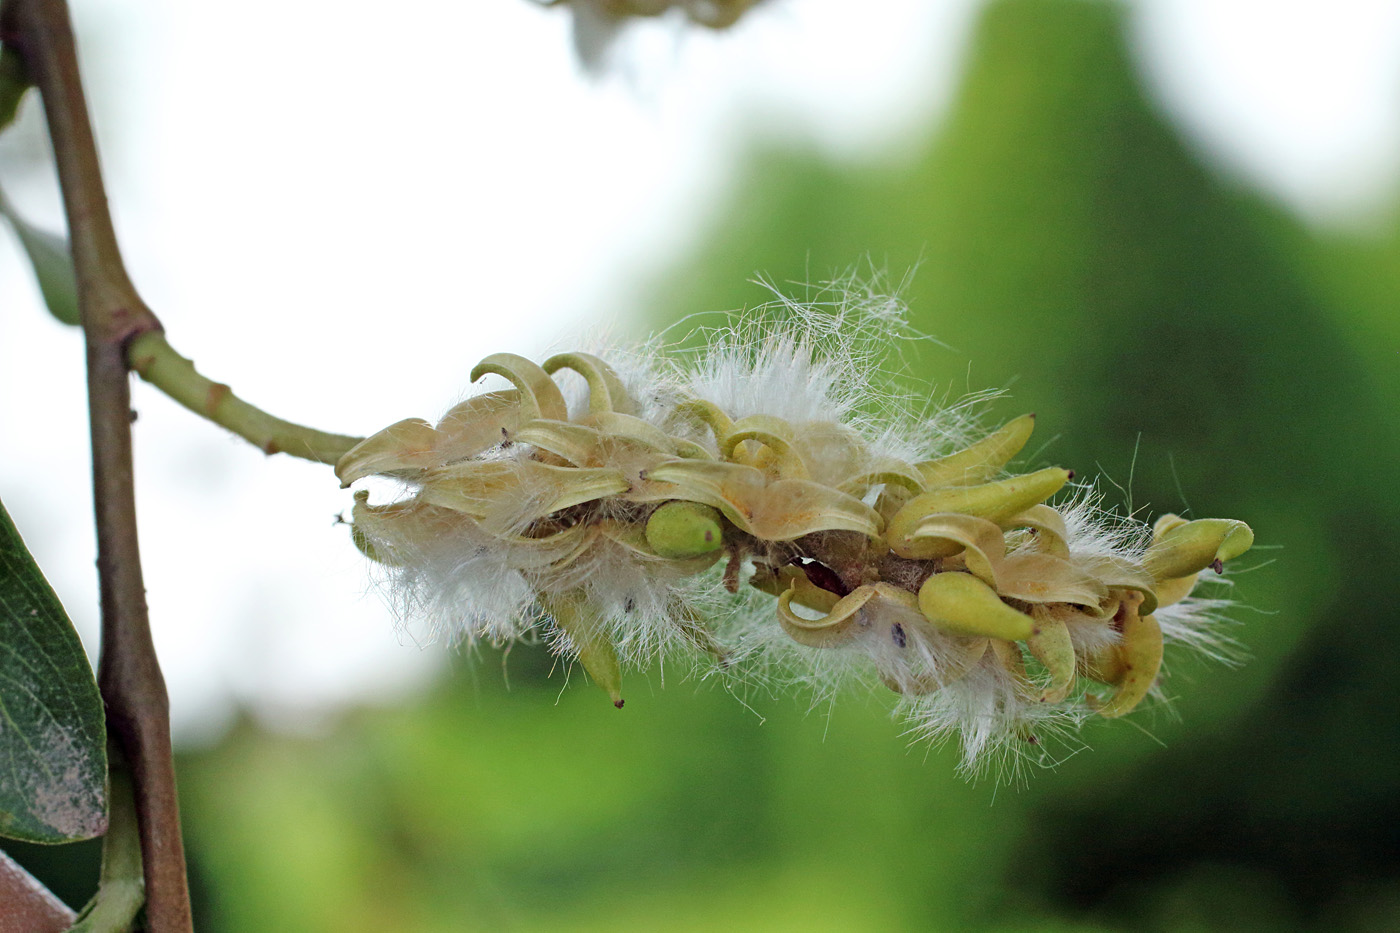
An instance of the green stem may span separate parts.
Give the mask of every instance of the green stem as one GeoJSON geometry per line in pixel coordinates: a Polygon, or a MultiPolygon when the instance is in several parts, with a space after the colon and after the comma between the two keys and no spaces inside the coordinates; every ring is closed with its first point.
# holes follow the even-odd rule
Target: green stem
{"type": "MultiPolygon", "coordinates": [[[[171,348],[160,329],[147,331],[129,342],[126,353],[129,367],[185,407],[239,435],[270,455],[280,452],[332,465],[345,453],[362,438],[327,433],[278,418],[235,396],[227,385],[213,382],[196,371],[192,363],[171,348]]],[[[9,220],[27,252],[50,311],[64,323],[79,325],[75,280],[69,246],[64,238],[36,229],[18,214],[0,189],[0,215],[9,220]]]]}
{"type": "Polygon", "coordinates": [[[162,332],[152,331],[141,335],[129,344],[127,354],[129,366],[143,378],[195,413],[224,427],[271,455],[279,452],[331,465],[363,438],[328,433],[277,418],[239,398],[227,385],[214,382],[198,372],[191,361],[181,356],[170,346],[162,332]]]}
{"type": "Polygon", "coordinates": [[[69,933],[126,933],[145,899],[140,837],[130,775],[118,747],[114,743],[109,751],[111,766],[109,773],[109,825],[104,841],[99,890],[69,933]]]}

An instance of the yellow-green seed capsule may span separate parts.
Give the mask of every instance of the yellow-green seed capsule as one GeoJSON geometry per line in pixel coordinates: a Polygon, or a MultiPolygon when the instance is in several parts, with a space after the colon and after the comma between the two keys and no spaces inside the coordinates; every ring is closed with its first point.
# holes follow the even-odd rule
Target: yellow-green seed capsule
{"type": "Polygon", "coordinates": [[[1064,700],[1074,685],[1076,669],[1076,655],[1073,643],[1067,627],[1063,621],[1048,614],[1044,609],[1036,616],[1037,628],[1027,640],[1027,646],[1031,654],[1045,667],[1051,679],[1038,698],[1041,703],[1058,703],[1064,700]]]}
{"type": "Polygon", "coordinates": [[[1035,414],[1027,414],[1012,420],[996,431],[969,447],[941,459],[920,462],[916,466],[923,477],[926,488],[934,488],[953,485],[972,485],[984,483],[996,476],[1025,445],[1034,429],[1035,414]]]}
{"type": "Polygon", "coordinates": [[[627,393],[620,378],[610,365],[592,354],[578,352],[556,354],[543,362],[542,369],[550,375],[561,369],[570,369],[583,376],[589,387],[589,410],[591,414],[615,412],[625,414],[635,414],[635,407],[627,393]]]}
{"type": "Polygon", "coordinates": [[[945,572],[932,575],[922,586],[918,595],[919,609],[932,624],[946,631],[961,635],[983,636],[1010,641],[1025,640],[1033,634],[1035,627],[1032,618],[1004,603],[991,588],[971,574],[959,572],[945,572]]]}
{"type": "Polygon", "coordinates": [[[356,548],[367,558],[378,563],[387,564],[392,563],[381,555],[376,547],[364,533],[362,529],[352,525],[351,530],[352,541],[356,548]]]}
{"type": "Polygon", "coordinates": [[[621,693],[621,669],[616,649],[607,633],[581,593],[575,592],[553,597],[541,597],[541,602],[577,652],[577,659],[594,682],[608,695],[615,707],[620,709],[625,705],[621,693]]]}
{"type": "Polygon", "coordinates": [[[1169,525],[1162,531],[1163,522],[1158,521],[1159,530],[1146,556],[1145,568],[1158,581],[1172,580],[1194,574],[1214,565],[1218,571],[1222,563],[1246,552],[1253,544],[1253,532],[1244,522],[1224,519],[1200,519],[1178,524],[1169,525]]]}
{"type": "Polygon", "coordinates": [[[1120,609],[1119,622],[1122,628],[1122,642],[1114,648],[1119,663],[1116,675],[1117,691],[1105,701],[1093,696],[1086,698],[1093,709],[1106,718],[1117,718],[1130,712],[1146,697],[1155,682],[1161,666],[1163,653],[1163,636],[1159,625],[1152,615],[1139,615],[1137,600],[1128,600],[1120,609]]]}
{"type": "Polygon", "coordinates": [[[1011,519],[1058,492],[1072,476],[1072,472],[1058,468],[1048,468],[1029,474],[1015,476],[996,482],[972,486],[953,486],[934,489],[915,497],[903,506],[890,521],[886,531],[890,547],[899,556],[914,559],[929,559],[949,556],[960,551],[963,545],[940,538],[918,539],[917,526],[932,513],[955,513],[984,518],[996,523],[1011,519]]]}
{"type": "Polygon", "coordinates": [[[526,358],[510,353],[497,353],[489,356],[479,362],[470,375],[473,383],[488,374],[500,375],[511,381],[519,393],[519,406],[522,421],[544,418],[563,421],[568,421],[567,404],[557,385],[545,370],[526,358]]]}
{"type": "Polygon", "coordinates": [[[722,547],[722,529],[720,512],[712,507],[699,503],[684,501],[672,501],[659,506],[648,519],[645,529],[647,543],[657,555],[671,559],[688,559],[712,553],[722,547]]]}

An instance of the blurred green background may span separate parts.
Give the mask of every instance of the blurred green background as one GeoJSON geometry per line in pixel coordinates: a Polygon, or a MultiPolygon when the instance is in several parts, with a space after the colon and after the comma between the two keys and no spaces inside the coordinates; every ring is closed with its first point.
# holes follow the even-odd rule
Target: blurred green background
{"type": "MultiPolygon", "coordinates": [[[[350,713],[321,738],[276,737],[244,724],[218,746],[178,761],[199,928],[206,930],[1379,930],[1400,929],[1400,721],[1393,683],[1400,502],[1400,225],[1368,236],[1316,233],[1270,202],[1218,180],[1146,98],[1128,52],[1121,9],[1101,3],[1016,0],[991,5],[982,17],[953,109],[914,157],[882,170],[831,165],[803,151],[759,146],[691,259],[642,288],[658,328],[691,313],[762,303],[756,272],[778,283],[819,281],[865,261],[901,274],[918,266],[905,292],[917,328],[940,338],[910,357],[911,379],[955,392],[1010,385],[993,417],[1037,411],[1045,445],[1036,455],[1130,487],[1133,508],[1247,519],[1262,545],[1236,580],[1238,635],[1253,657],[1240,669],[1171,658],[1173,703],[1122,722],[1089,723],[1085,750],[1016,789],[956,776],[956,749],[909,748],[878,694],[807,712],[805,698],[736,698],[673,676],[633,677],[624,713],[589,686],[569,687],[541,652],[512,651],[508,690],[496,654],[467,659],[415,707],[350,713]]],[[[1104,482],[1109,503],[1126,505],[1124,491],[1104,482]]]]}

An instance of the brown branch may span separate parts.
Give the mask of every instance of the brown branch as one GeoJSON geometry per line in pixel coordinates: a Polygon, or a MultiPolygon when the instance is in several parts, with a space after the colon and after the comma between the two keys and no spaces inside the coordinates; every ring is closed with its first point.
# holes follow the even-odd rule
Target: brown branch
{"type": "Polygon", "coordinates": [[[97,678],[107,707],[108,722],[132,768],[143,858],[149,928],[157,933],[190,930],[191,921],[169,730],[168,698],[150,634],[139,555],[133,489],[127,344],[140,334],[160,329],[159,322],[136,293],[121,260],[111,220],[80,77],[69,14],[64,0],[8,0],[5,5],[6,26],[42,95],[66,210],[86,344],[102,618],[102,645],[97,678]]]}

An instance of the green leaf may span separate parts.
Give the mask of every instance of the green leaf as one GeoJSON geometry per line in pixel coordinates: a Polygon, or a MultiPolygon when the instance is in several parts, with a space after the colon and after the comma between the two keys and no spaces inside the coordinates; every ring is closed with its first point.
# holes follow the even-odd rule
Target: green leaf
{"type": "Polygon", "coordinates": [[[68,842],[103,834],[107,826],[105,783],[107,769],[105,727],[102,702],[80,642],[60,603],[25,546],[4,508],[0,503],[0,835],[40,843],[68,842]]]}
{"type": "Polygon", "coordinates": [[[14,120],[19,106],[25,94],[32,85],[27,73],[22,57],[13,47],[0,47],[0,130],[4,129],[14,120]]]}
{"type": "Polygon", "coordinates": [[[9,221],[29,258],[46,305],[53,316],[63,323],[75,326],[80,324],[76,281],[69,244],[64,237],[42,230],[30,224],[14,210],[4,193],[0,191],[0,215],[9,221]]]}

